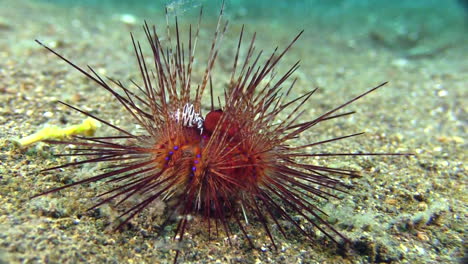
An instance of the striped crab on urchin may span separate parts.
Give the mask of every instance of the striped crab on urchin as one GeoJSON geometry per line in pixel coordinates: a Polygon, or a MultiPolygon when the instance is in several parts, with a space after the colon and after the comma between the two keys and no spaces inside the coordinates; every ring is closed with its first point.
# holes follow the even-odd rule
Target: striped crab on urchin
{"type": "Polygon", "coordinates": [[[402,155],[391,153],[322,153],[316,146],[363,134],[357,133],[297,146],[296,138],[324,121],[343,117],[355,113],[338,111],[384,85],[383,83],[311,120],[300,121],[304,107],[316,90],[312,90],[293,99],[287,99],[296,81],[291,81],[284,91],[285,83],[299,66],[298,62],[280,76],[276,75],[277,65],[300,36],[302,31],[281,51],[277,48],[261,63],[262,51],[255,51],[255,33],[248,42],[245,56],[241,58],[240,53],[244,40],[244,29],[241,30],[232,66],[229,85],[225,88],[215,107],[212,85],[212,70],[216,63],[227,24],[222,20],[223,8],[221,9],[205,71],[199,83],[194,83],[193,70],[200,25],[194,31],[190,25],[187,44],[182,44],[177,18],[175,24],[175,37],[168,36],[168,47],[162,44],[155,27],[143,26],[152,54],[152,62],[145,60],[140,43],[131,36],[142,80],[140,84],[132,81],[136,89],[131,89],[114,79],[103,80],[90,66],[88,72],[40,42],[40,44],[112,94],[115,98],[144,130],[143,135],[131,133],[91,113],[62,102],[66,105],[116,130],[117,134],[100,137],[77,137],[73,140],[48,142],[78,146],[68,155],[87,158],[47,169],[50,170],[90,163],[105,163],[109,167],[100,174],[40,193],[36,196],[52,193],[80,184],[103,181],[113,187],[100,195],[101,199],[92,209],[114,200],[118,206],[136,195],[140,199],[124,211],[117,229],[123,226],[133,217],[157,200],[172,200],[168,218],[174,215],[180,215],[173,238],[181,241],[189,227],[188,215],[198,215],[206,224],[208,233],[222,229],[229,240],[234,225],[238,227],[250,244],[254,246],[245,227],[252,218],[257,219],[276,249],[275,239],[271,231],[271,224],[285,236],[284,224],[288,222],[305,236],[312,239],[313,235],[292,215],[297,215],[335,241],[347,239],[324,219],[326,215],[312,200],[334,197],[333,190],[343,191],[347,188],[335,176],[354,175],[356,171],[313,164],[306,158],[313,157],[372,155],[402,155]],[[211,102],[210,112],[203,116],[201,102],[208,89],[211,102]]]}

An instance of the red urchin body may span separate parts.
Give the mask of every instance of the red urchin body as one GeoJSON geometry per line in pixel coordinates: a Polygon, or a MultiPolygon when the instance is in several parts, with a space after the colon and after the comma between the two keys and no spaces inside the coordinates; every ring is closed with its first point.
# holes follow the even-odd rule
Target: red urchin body
{"type": "Polygon", "coordinates": [[[73,141],[53,141],[59,144],[72,144],[79,147],[70,156],[87,156],[87,159],[66,164],[48,170],[88,163],[104,162],[111,168],[98,175],[41,193],[43,195],[88,182],[105,181],[113,184],[112,189],[102,194],[102,199],[95,207],[116,200],[118,205],[136,195],[144,198],[123,213],[119,228],[157,199],[176,201],[169,212],[181,215],[174,237],[182,240],[188,225],[187,216],[192,214],[201,215],[207,223],[209,234],[213,225],[222,227],[229,239],[231,225],[238,225],[248,241],[253,245],[244,227],[249,217],[253,216],[259,219],[275,247],[274,239],[269,226],[273,223],[285,235],[282,224],[277,218],[282,218],[291,223],[307,237],[313,236],[292,217],[292,212],[301,216],[333,240],[337,236],[347,240],[323,219],[324,212],[314,205],[311,200],[333,196],[331,190],[340,190],[343,186],[333,175],[353,175],[354,171],[311,164],[302,162],[299,158],[315,156],[366,155],[392,155],[369,153],[309,153],[306,148],[355,136],[360,133],[294,147],[294,140],[305,131],[324,121],[348,115],[354,112],[336,113],[341,109],[384,84],[378,86],[312,120],[299,121],[304,106],[315,90],[291,100],[286,98],[293,87],[294,81],[284,93],[280,92],[286,81],[298,67],[298,62],[279,78],[274,72],[278,63],[302,33],[298,34],[282,52],[274,51],[262,65],[259,61],[262,52],[254,52],[255,34],[251,39],[245,58],[240,61],[239,54],[243,40],[243,29],[241,32],[229,85],[224,90],[224,100],[216,109],[213,104],[214,95],[211,86],[212,72],[219,50],[219,44],[228,24],[221,24],[222,9],[204,75],[200,83],[192,84],[192,71],[199,28],[193,35],[191,26],[186,49],[180,42],[178,25],[176,20],[176,46],[163,47],[154,27],[150,28],[145,24],[144,28],[152,53],[152,63],[146,63],[140,44],[132,39],[143,82],[133,91],[113,79],[105,81],[91,68],[89,73],[49,48],[38,42],[112,94],[145,130],[145,135],[135,135],[96,116],[64,103],[72,108],[98,120],[120,132],[118,136],[78,138],[73,141]],[[201,112],[201,99],[208,85],[210,87],[211,111],[203,118],[201,112]],[[278,121],[278,115],[284,116],[283,121],[278,121]]]}

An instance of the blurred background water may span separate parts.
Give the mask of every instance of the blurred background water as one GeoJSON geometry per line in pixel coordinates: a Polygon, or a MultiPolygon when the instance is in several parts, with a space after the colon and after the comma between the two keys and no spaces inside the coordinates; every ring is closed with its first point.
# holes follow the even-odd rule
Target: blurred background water
{"type": "MultiPolygon", "coordinates": [[[[328,1],[312,0],[279,0],[275,1],[263,0],[252,1],[248,0],[226,0],[226,16],[235,24],[247,24],[258,23],[269,24],[283,31],[297,32],[302,29],[306,29],[306,35],[320,34],[313,37],[319,40],[328,38],[326,32],[333,34],[341,34],[344,38],[349,37],[355,45],[360,45],[385,48],[405,57],[420,57],[433,56],[448,49],[456,47],[466,47],[468,31],[468,0],[452,0],[442,1],[438,0],[390,1],[354,0],[332,0],[328,1]]],[[[90,22],[96,19],[97,12],[101,17],[121,15],[127,22],[147,20],[164,16],[164,7],[168,9],[169,14],[181,17],[192,17],[198,15],[198,11],[201,5],[209,12],[215,12],[219,9],[221,1],[195,0],[143,0],[135,1],[113,0],[30,0],[31,3],[40,2],[58,6],[64,8],[78,8],[90,11],[88,17],[90,22]]],[[[6,7],[16,1],[1,0],[1,4],[6,7]]],[[[215,19],[216,15],[210,18],[215,19]]]]}
{"type": "MultiPolygon", "coordinates": [[[[405,57],[419,57],[434,56],[448,49],[458,46],[467,46],[468,20],[468,5],[466,0],[449,0],[445,1],[435,0],[393,1],[351,0],[333,0],[329,1],[311,0],[280,0],[276,1],[262,0],[253,1],[247,0],[227,0],[226,7],[227,18],[236,23],[250,24],[255,23],[269,24],[285,31],[297,32],[301,29],[305,29],[308,36],[318,32],[316,39],[327,39],[325,32],[339,34],[359,41],[356,45],[375,46],[385,48],[405,57]]],[[[160,17],[164,15],[164,7],[166,7],[170,15],[177,15],[181,17],[197,16],[199,7],[203,6],[208,12],[218,10],[221,1],[193,0],[175,0],[171,1],[151,0],[128,1],[118,0],[80,0],[76,1],[66,0],[35,0],[64,7],[88,9],[101,12],[102,16],[120,14],[125,16],[121,18],[129,20],[136,18],[150,20],[155,17],[160,17]]],[[[89,14],[89,20],[93,20],[95,12],[89,14]]]]}

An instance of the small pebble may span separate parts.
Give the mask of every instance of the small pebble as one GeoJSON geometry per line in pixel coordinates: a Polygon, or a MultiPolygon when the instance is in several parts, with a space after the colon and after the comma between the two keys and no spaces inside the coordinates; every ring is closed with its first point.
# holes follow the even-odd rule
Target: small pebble
{"type": "Polygon", "coordinates": [[[119,15],[119,20],[125,24],[130,25],[135,25],[137,22],[137,20],[135,16],[131,14],[123,14],[119,15]]]}

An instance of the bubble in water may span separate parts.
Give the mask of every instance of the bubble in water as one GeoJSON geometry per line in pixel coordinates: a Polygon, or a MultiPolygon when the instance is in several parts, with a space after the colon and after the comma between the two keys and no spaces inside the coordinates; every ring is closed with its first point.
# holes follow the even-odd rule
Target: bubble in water
{"type": "Polygon", "coordinates": [[[167,2],[166,7],[168,14],[177,15],[183,14],[184,13],[190,10],[201,6],[201,1],[199,0],[173,0],[167,2]]]}

